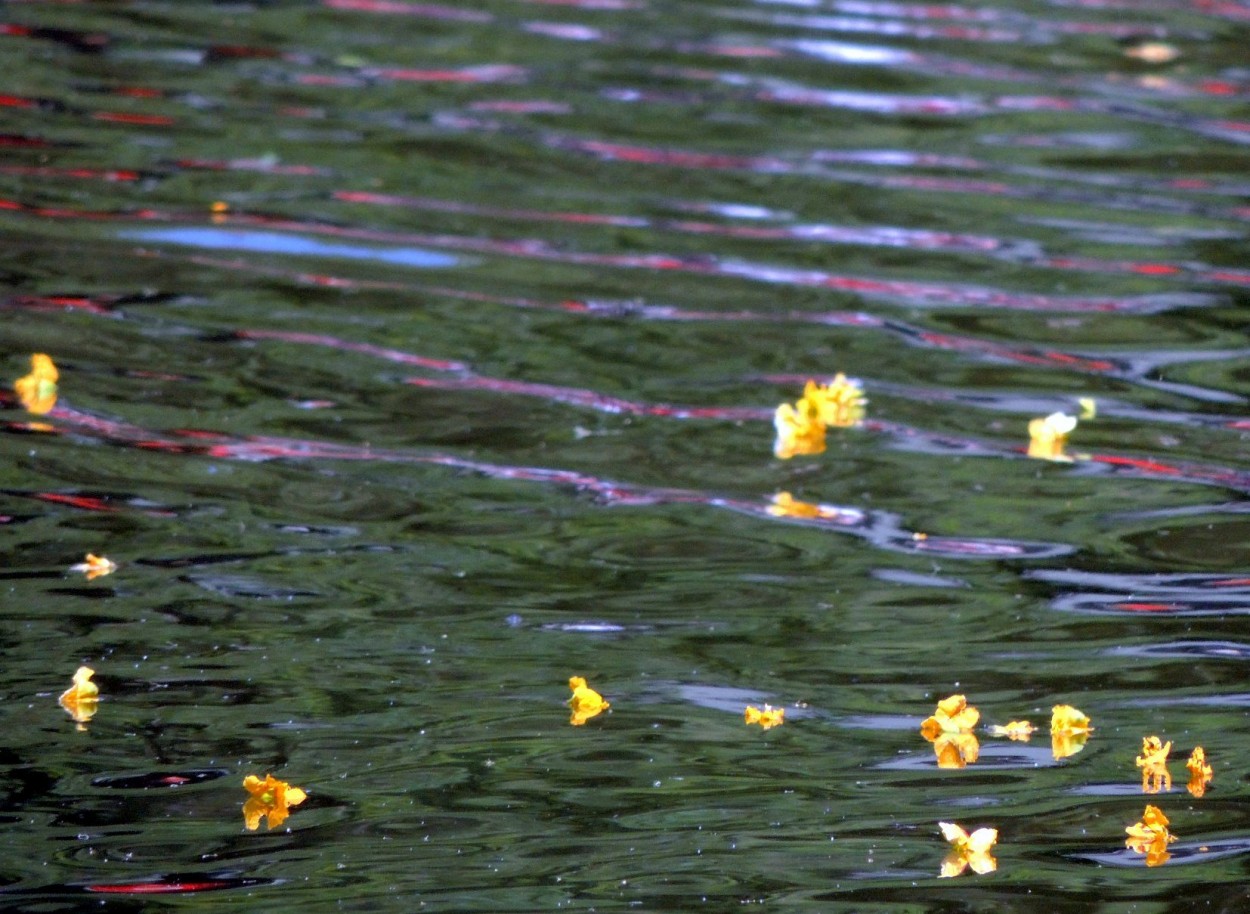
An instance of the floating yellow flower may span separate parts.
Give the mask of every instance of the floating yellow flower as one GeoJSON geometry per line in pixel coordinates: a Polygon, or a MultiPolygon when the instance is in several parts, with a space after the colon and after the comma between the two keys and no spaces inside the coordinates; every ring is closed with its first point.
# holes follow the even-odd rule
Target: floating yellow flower
{"type": "Polygon", "coordinates": [[[944,838],[952,845],[952,849],[941,865],[940,877],[949,878],[962,874],[968,867],[978,874],[986,874],[997,869],[997,861],[990,853],[997,840],[997,829],[980,828],[969,834],[961,827],[955,823],[938,822],[944,838]]]}
{"type": "Polygon", "coordinates": [[[1198,745],[1193,751],[1186,765],[1191,777],[1187,786],[1192,796],[1199,798],[1204,796],[1207,785],[1213,780],[1213,772],[1211,766],[1206,762],[1204,749],[1198,745]]]}
{"type": "Polygon", "coordinates": [[[31,358],[31,372],[15,381],[14,388],[24,408],[31,413],[39,415],[49,412],[55,405],[57,397],[57,384],[59,373],[51,358],[43,353],[34,353],[31,358]]]}
{"type": "Polygon", "coordinates": [[[932,740],[938,767],[944,769],[961,769],[976,762],[979,757],[979,741],[973,733],[942,733],[932,740]]]}
{"type": "Polygon", "coordinates": [[[965,695],[956,694],[939,701],[934,714],[922,723],[921,732],[927,739],[933,740],[943,733],[968,733],[975,727],[980,717],[979,710],[967,704],[965,695]]]}
{"type": "Polygon", "coordinates": [[[74,674],[71,686],[59,696],[58,702],[63,709],[68,712],[81,729],[85,729],[82,725],[89,721],[95,714],[98,708],[99,691],[97,686],[90,681],[95,671],[86,666],[80,666],[74,674]]]}
{"type": "Polygon", "coordinates": [[[1057,705],[1052,708],[1051,731],[1053,757],[1058,760],[1072,756],[1083,749],[1092,729],[1089,717],[1070,705],[1057,705]]]}
{"type": "Polygon", "coordinates": [[[1011,721],[1005,725],[996,725],[990,728],[990,732],[995,736],[1006,737],[1012,740],[1028,741],[1035,730],[1029,721],[1011,721]]]}
{"type": "Polygon", "coordinates": [[[820,421],[818,409],[806,399],[800,399],[795,406],[785,403],[778,406],[774,415],[775,436],[774,455],[781,459],[789,459],[795,456],[821,454],[825,449],[825,425],[820,421]]]}
{"type": "Polygon", "coordinates": [[[803,395],[793,406],[787,403],[779,405],[773,417],[776,434],[774,454],[784,460],[797,455],[821,454],[825,449],[826,428],[830,426],[839,427],[852,427],[862,422],[866,400],[859,382],[839,372],[828,384],[822,385],[810,379],[806,383],[803,395]]]}
{"type": "Polygon", "coordinates": [[[116,563],[105,557],[87,553],[84,562],[73,565],[68,569],[73,572],[81,572],[85,574],[88,581],[113,573],[117,567],[116,563]]]}
{"type": "Polygon", "coordinates": [[[1136,765],[1142,769],[1142,792],[1147,793],[1157,793],[1161,790],[1170,790],[1172,782],[1171,775],[1167,768],[1167,758],[1172,746],[1171,740],[1165,744],[1156,736],[1143,737],[1142,753],[1136,759],[1136,765]]]}
{"type": "Polygon", "coordinates": [[[745,708],[744,717],[746,725],[757,724],[766,730],[784,723],[785,708],[774,708],[765,703],[763,710],[750,705],[745,708]]]}
{"type": "Polygon", "coordinates": [[[1030,441],[1027,452],[1029,457],[1057,461],[1072,461],[1064,452],[1068,437],[1077,425],[1077,419],[1060,412],[1055,412],[1046,417],[1031,420],[1028,427],[1030,441]]]}
{"type": "Polygon", "coordinates": [[[820,518],[838,518],[843,513],[834,508],[819,504],[806,502],[794,499],[789,492],[781,491],[772,496],[771,502],[766,509],[769,514],[780,517],[789,517],[815,519],[820,518]]]}
{"type": "Polygon", "coordinates": [[[243,787],[250,795],[243,805],[243,812],[246,829],[251,830],[257,829],[261,818],[266,817],[268,829],[272,829],[282,824],[290,814],[289,807],[298,805],[306,799],[307,795],[303,790],[278,779],[267,773],[263,781],[254,775],[245,776],[243,787]]]}
{"type": "Polygon", "coordinates": [[[826,426],[841,427],[852,427],[860,424],[864,418],[866,400],[859,380],[848,378],[840,372],[826,385],[819,385],[810,379],[805,386],[803,399],[814,405],[820,419],[826,426]]]}
{"type": "Polygon", "coordinates": [[[1080,408],[1079,420],[1083,421],[1087,421],[1095,419],[1097,414],[1097,403],[1095,399],[1090,397],[1078,398],[1078,404],[1080,408]]]}
{"type": "Polygon", "coordinates": [[[1146,855],[1146,866],[1151,867],[1161,865],[1171,857],[1167,849],[1168,844],[1177,840],[1168,830],[1169,820],[1157,807],[1147,804],[1141,821],[1125,828],[1127,835],[1126,848],[1146,855]]]}
{"type": "Polygon", "coordinates": [[[586,680],[579,676],[569,678],[569,687],[573,690],[573,694],[568,703],[572,710],[570,723],[575,726],[581,726],[589,719],[596,716],[609,708],[610,704],[597,692],[589,687],[586,680]]]}

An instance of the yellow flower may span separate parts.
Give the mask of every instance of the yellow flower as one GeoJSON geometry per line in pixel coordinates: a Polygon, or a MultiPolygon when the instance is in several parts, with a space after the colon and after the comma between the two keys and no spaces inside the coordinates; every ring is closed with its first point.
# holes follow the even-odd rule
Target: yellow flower
{"type": "Polygon", "coordinates": [[[609,708],[610,704],[597,692],[589,687],[586,680],[579,676],[569,678],[569,687],[573,690],[573,694],[568,703],[572,710],[570,723],[575,726],[581,726],[589,719],[596,716],[609,708]]]}
{"type": "Polygon", "coordinates": [[[942,733],[969,733],[976,725],[980,716],[979,710],[967,704],[965,696],[961,694],[956,694],[939,701],[934,714],[922,723],[921,733],[932,742],[942,733]]]}
{"type": "Polygon", "coordinates": [[[866,400],[860,382],[855,379],[849,379],[841,371],[826,385],[818,385],[813,379],[806,382],[803,399],[814,406],[821,422],[827,426],[840,427],[852,427],[860,424],[864,416],[866,400]]]}
{"type": "Polygon", "coordinates": [[[59,696],[58,703],[79,725],[78,729],[85,729],[82,725],[91,719],[98,709],[99,691],[97,686],[90,681],[95,671],[86,666],[80,666],[73,676],[72,685],[59,696]]]}
{"type": "Polygon", "coordinates": [[[44,414],[50,411],[55,405],[57,397],[57,384],[59,373],[51,358],[43,353],[34,353],[31,358],[31,372],[15,381],[14,388],[25,409],[34,414],[44,414]]]}
{"type": "Polygon", "coordinates": [[[1186,765],[1190,775],[1188,790],[1195,797],[1200,798],[1205,794],[1206,786],[1213,780],[1213,772],[1211,766],[1206,762],[1205,753],[1202,747],[1198,746],[1193,751],[1186,765]]]}
{"type": "Polygon", "coordinates": [[[979,757],[979,741],[973,733],[942,733],[932,740],[938,767],[944,769],[961,769],[976,762],[979,757]]]}
{"type": "Polygon", "coordinates": [[[785,403],[778,406],[774,415],[775,434],[774,455],[781,459],[789,459],[794,456],[821,454],[825,449],[825,425],[820,421],[818,409],[806,399],[800,399],[795,406],[785,403]]]}
{"type": "Polygon", "coordinates": [[[758,724],[765,730],[784,724],[785,708],[774,708],[766,703],[762,710],[753,706],[746,706],[744,714],[745,724],[758,724]]]}
{"type": "Polygon", "coordinates": [[[792,406],[786,402],[778,406],[774,416],[775,435],[774,454],[784,460],[797,455],[810,455],[822,453],[825,449],[826,427],[854,427],[862,422],[866,400],[859,382],[840,373],[823,386],[812,380],[806,381],[803,396],[792,406]]]}
{"type": "Polygon", "coordinates": [[[1083,421],[1087,421],[1095,419],[1097,414],[1097,404],[1095,399],[1090,397],[1078,398],[1078,404],[1081,409],[1079,419],[1083,421]]]}
{"type": "Polygon", "coordinates": [[[1029,721],[1011,721],[1005,725],[996,725],[990,728],[991,733],[996,736],[1004,736],[1012,740],[1028,741],[1035,729],[1029,721]]]}
{"type": "Polygon", "coordinates": [[[774,516],[815,519],[820,518],[836,518],[841,517],[843,513],[837,509],[823,505],[801,501],[793,498],[789,492],[781,491],[772,496],[771,502],[766,509],[768,513],[774,516]]]}
{"type": "Polygon", "coordinates": [[[1136,759],[1136,765],[1142,769],[1142,791],[1146,793],[1157,793],[1161,790],[1170,790],[1172,782],[1171,775],[1167,768],[1167,758],[1172,746],[1171,740],[1165,744],[1156,736],[1144,737],[1141,754],[1136,759]]]}
{"type": "Polygon", "coordinates": [[[961,827],[955,823],[938,822],[944,838],[952,845],[952,850],[942,862],[940,876],[944,878],[954,877],[963,873],[965,869],[970,868],[977,874],[985,874],[996,870],[997,862],[990,852],[997,840],[997,829],[980,828],[969,834],[961,827]]]}
{"type": "Polygon", "coordinates": [[[1089,717],[1070,705],[1057,705],[1052,708],[1051,731],[1053,757],[1058,760],[1072,756],[1083,749],[1092,728],[1089,717]]]}
{"type": "Polygon", "coordinates": [[[303,790],[278,779],[267,773],[263,781],[254,775],[245,776],[243,787],[250,795],[243,805],[243,812],[246,829],[251,830],[257,829],[262,816],[266,818],[268,828],[273,829],[286,820],[290,813],[289,807],[302,803],[308,796],[303,790]]]}
{"type": "Polygon", "coordinates": [[[68,569],[73,572],[84,572],[88,581],[93,580],[98,577],[113,573],[117,567],[116,563],[105,557],[87,553],[84,562],[72,566],[68,569]]]}
{"type": "Polygon", "coordinates": [[[1072,461],[1064,452],[1068,436],[1076,427],[1078,419],[1060,412],[1055,412],[1046,417],[1031,420],[1028,427],[1030,441],[1027,452],[1029,457],[1058,461],[1072,461]]]}
{"type": "Polygon", "coordinates": [[[1170,858],[1167,848],[1168,844],[1177,840],[1168,830],[1169,820],[1157,807],[1147,805],[1141,821],[1125,828],[1127,834],[1126,847],[1135,852],[1145,854],[1147,867],[1160,866],[1170,858]]]}

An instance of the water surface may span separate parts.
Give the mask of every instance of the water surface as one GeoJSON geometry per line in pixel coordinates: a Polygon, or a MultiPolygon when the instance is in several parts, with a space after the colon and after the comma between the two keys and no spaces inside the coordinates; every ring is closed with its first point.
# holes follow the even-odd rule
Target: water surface
{"type": "Polygon", "coordinates": [[[341,0],[240,4],[153,2],[0,4],[0,50],[10,76],[0,103],[0,262],[8,379],[45,351],[61,368],[58,406],[42,418],[4,400],[4,627],[0,909],[53,911],[228,906],[246,910],[719,910],[751,903],[808,912],[1238,910],[1247,903],[1250,821],[1245,805],[1248,430],[1249,8],[1241,3],[1091,1],[942,5],[842,0],[341,0]],[[943,771],[918,729],[938,698],[963,691],[990,723],[1048,720],[1053,704],[1076,704],[1097,727],[1081,753],[1056,761],[1044,731],[1027,744],[982,735],[979,762],[943,771]],[[830,430],[823,455],[775,459],[772,410],[837,371],[861,379],[870,401],[862,427],[830,430]],[[940,820],[999,829],[997,872],[942,881],[940,820]],[[241,778],[270,771],[310,794],[278,830],[243,829],[241,778]],[[1029,419],[1082,406],[1097,401],[1060,463],[1025,456],[1029,419]],[[1179,838],[1166,865],[1150,869],[1123,842],[1148,801],[1165,809],[1179,838]],[[1133,757],[1148,733],[1174,741],[1171,792],[1143,798],[1133,757]],[[55,702],[79,663],[94,667],[104,701],[80,731],[55,702]],[[568,677],[585,675],[613,707],[581,728],[568,725],[568,677]],[[1206,797],[1186,793],[1183,759],[1200,743],[1216,769],[1206,797]],[[766,732],[743,724],[745,705],[785,706],[786,724],[766,732]],[[68,569],[90,551],[114,558],[120,570],[92,581],[68,569]],[[769,513],[781,491],[824,508],[806,520],[769,513]]]}

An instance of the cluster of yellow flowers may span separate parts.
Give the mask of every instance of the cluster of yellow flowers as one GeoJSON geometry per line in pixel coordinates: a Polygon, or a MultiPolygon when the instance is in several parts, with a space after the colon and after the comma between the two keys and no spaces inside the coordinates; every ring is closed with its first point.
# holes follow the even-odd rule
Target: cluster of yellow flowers
{"type": "MultiPolygon", "coordinates": [[[[802,397],[793,404],[783,403],[777,407],[774,416],[775,433],[774,454],[782,459],[823,453],[826,448],[826,431],[828,427],[852,427],[862,424],[867,401],[861,383],[840,373],[823,386],[810,378],[806,383],[802,397]]],[[[1062,462],[1074,460],[1065,451],[1068,438],[1078,424],[1078,418],[1059,411],[1045,417],[1032,419],[1028,425],[1029,442],[1026,455],[1034,458],[1062,462]]],[[[1096,413],[1096,402],[1090,398],[1080,398],[1081,419],[1093,419],[1096,413]]],[[[802,517],[796,510],[784,510],[771,512],[802,517]]]]}
{"type": "MultiPolygon", "coordinates": [[[[973,732],[980,718],[979,709],[967,704],[965,695],[957,694],[939,701],[934,714],[925,720],[921,727],[921,734],[934,745],[938,766],[944,768],[962,768],[977,761],[979,754],[979,741],[973,732]]],[[[1050,730],[1054,757],[1059,760],[1075,754],[1083,748],[1092,728],[1088,717],[1078,710],[1068,705],[1056,705],[1052,710],[1050,730]]],[[[989,728],[991,734],[1017,740],[1029,740],[1036,728],[1028,721],[1013,721],[1008,724],[989,728]]]]}
{"type": "MultiPolygon", "coordinates": [[[[254,775],[246,776],[242,785],[249,795],[243,806],[244,823],[248,830],[257,830],[261,817],[266,818],[268,829],[278,827],[289,815],[289,808],[302,803],[308,795],[299,788],[274,778],[268,772],[263,780],[254,775]]],[[[100,698],[98,685],[91,681],[96,671],[84,665],[79,667],[73,676],[71,686],[59,696],[58,702],[74,719],[79,730],[86,730],[85,724],[97,713],[100,698]]]]}
{"type": "MultiPolygon", "coordinates": [[[[968,704],[965,695],[955,694],[939,701],[933,714],[922,723],[920,733],[934,745],[938,766],[942,768],[962,768],[977,761],[979,744],[973,731],[980,719],[980,710],[968,704]]],[[[997,829],[979,828],[970,835],[957,824],[942,822],[938,824],[946,840],[952,844],[952,851],[942,863],[941,877],[957,876],[969,868],[979,874],[994,871],[998,863],[989,853],[997,839],[997,829]]],[[[1177,839],[1168,831],[1169,819],[1156,807],[1148,805],[1141,821],[1126,828],[1128,849],[1146,855],[1146,866],[1157,866],[1169,860],[1168,845],[1177,839]]],[[[1069,705],[1054,705],[1050,727],[1053,754],[1056,759],[1066,758],[1081,750],[1093,729],[1088,715],[1069,705]]],[[[1172,781],[1166,762],[1173,744],[1153,735],[1145,737],[1136,764],[1142,771],[1142,791],[1147,794],[1171,790],[1172,781]]],[[[1190,775],[1188,788],[1193,797],[1201,797],[1214,776],[1202,746],[1194,748],[1187,765],[1190,775]]],[[[1027,721],[1012,721],[1007,724],[989,728],[992,735],[1028,740],[1036,729],[1027,721]]]]}
{"type": "Polygon", "coordinates": [[[831,427],[852,427],[862,423],[866,401],[860,382],[839,373],[827,384],[822,385],[813,380],[807,381],[802,397],[793,405],[784,403],[777,407],[774,416],[775,438],[774,453],[778,458],[787,459],[795,456],[821,454],[826,448],[826,428],[831,427]]]}

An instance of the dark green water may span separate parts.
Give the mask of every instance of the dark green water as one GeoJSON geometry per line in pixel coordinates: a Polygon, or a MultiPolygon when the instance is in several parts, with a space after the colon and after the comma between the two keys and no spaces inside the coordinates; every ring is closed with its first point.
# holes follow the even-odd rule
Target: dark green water
{"type": "Polygon", "coordinates": [[[1235,912],[1250,906],[1247,736],[1250,588],[1247,433],[1250,7],[1236,2],[1021,2],[950,6],[842,0],[471,0],[443,5],[381,0],[234,3],[0,3],[0,299],[6,385],[43,351],[61,368],[59,405],[38,423],[11,398],[3,403],[0,910],[488,911],[783,910],[811,912],[1235,912]],[[864,427],[830,430],[823,455],[773,457],[772,409],[840,370],[861,379],[870,401],[864,427]],[[941,771],[919,724],[951,692],[965,692],[990,724],[1026,717],[1044,729],[1028,744],[982,735],[979,762],[941,771]],[[997,872],[942,880],[940,820],[999,829],[997,872]],[[242,777],[271,771],[310,794],[278,830],[244,830],[242,777]],[[1071,464],[1026,459],[1027,423],[1087,398],[1099,408],[1071,437],[1071,464]],[[1161,806],[1179,838],[1166,865],[1150,868],[1123,841],[1147,801],[1161,806]],[[1086,711],[1097,728],[1080,754],[1056,762],[1044,727],[1058,702],[1086,711]],[[1171,792],[1143,798],[1134,758],[1148,733],[1174,741],[1171,792]],[[81,732],[56,699],[80,663],[95,668],[104,700],[81,732]],[[568,725],[568,677],[583,674],[613,707],[581,728],[568,725]],[[842,510],[810,522],[768,514],[779,491],[842,510]],[[1186,792],[1184,758],[1200,743],[1216,770],[1205,798],[1186,792]],[[743,724],[744,706],[784,705],[787,723],[767,732],[743,724]],[[92,582],[67,569],[93,551],[121,564],[92,582]],[[1179,55],[1154,64],[1127,54],[1149,39],[1179,55]]]}

